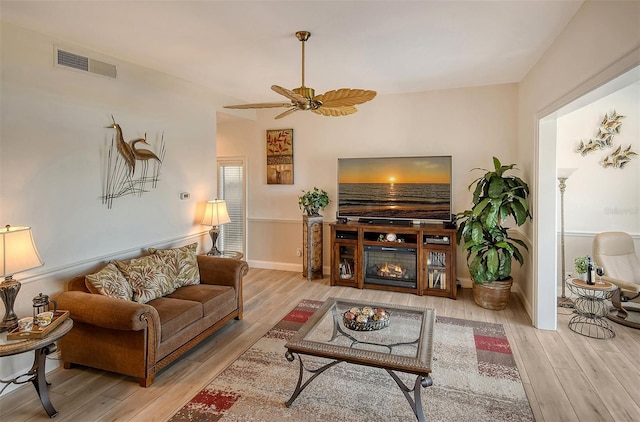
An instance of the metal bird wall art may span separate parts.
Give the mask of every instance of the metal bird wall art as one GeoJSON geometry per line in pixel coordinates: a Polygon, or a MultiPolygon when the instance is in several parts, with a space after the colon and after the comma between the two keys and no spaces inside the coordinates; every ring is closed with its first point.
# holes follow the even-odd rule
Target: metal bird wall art
{"type": "Polygon", "coordinates": [[[112,208],[113,200],[131,194],[141,197],[144,192],[148,192],[146,185],[150,184],[152,188],[156,188],[165,154],[164,134],[160,135],[158,154],[148,149],[138,148],[137,144],[142,143],[148,145],[146,132],[143,138],[137,138],[126,142],[120,125],[115,120],[112,115],[112,124],[105,128],[114,128],[116,132],[113,137],[104,158],[103,181],[103,192],[101,199],[108,208],[112,208]],[[141,162],[141,166],[136,165],[137,161],[141,162]]]}
{"type": "Polygon", "coordinates": [[[278,102],[232,105],[223,107],[231,109],[254,109],[287,107],[288,109],[274,118],[279,119],[289,115],[299,110],[304,111],[309,110],[314,113],[326,116],[343,116],[352,114],[357,112],[355,105],[361,104],[371,100],[376,96],[376,91],[369,90],[344,88],[329,91],[323,94],[315,95],[315,89],[305,86],[305,44],[312,33],[306,31],[298,31],[295,35],[302,44],[302,79],[301,86],[292,90],[276,85],[272,85],[271,90],[287,98],[290,102],[278,102]]]}
{"type": "MultiPolygon", "coordinates": [[[[620,119],[627,117],[618,114],[615,110],[610,115],[606,113],[598,129],[598,133],[595,139],[590,139],[588,142],[580,141],[576,152],[584,156],[596,151],[612,148],[614,147],[613,142],[614,136],[620,133],[621,124],[620,119]]],[[[604,158],[600,163],[604,168],[618,168],[622,169],[629,163],[631,159],[637,157],[637,153],[631,150],[631,144],[626,149],[622,150],[622,146],[619,146],[615,151],[604,158]]]]}

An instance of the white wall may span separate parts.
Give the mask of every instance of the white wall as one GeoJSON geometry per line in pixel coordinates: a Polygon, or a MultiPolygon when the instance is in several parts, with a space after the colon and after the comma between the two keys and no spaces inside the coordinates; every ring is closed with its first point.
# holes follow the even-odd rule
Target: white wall
{"type": "Polygon", "coordinates": [[[640,44],[640,2],[630,1],[589,1],[585,2],[565,29],[519,85],[518,118],[518,162],[522,164],[525,176],[533,182],[534,222],[526,227],[527,236],[534,241],[533,265],[528,267],[527,284],[523,286],[528,309],[537,327],[555,329],[557,320],[555,311],[556,291],[556,209],[555,190],[557,189],[555,143],[538,143],[538,120],[555,110],[638,64],[636,49],[640,44]]]}
{"type": "Polygon", "coordinates": [[[604,157],[611,153],[620,145],[624,149],[630,145],[632,150],[640,155],[640,81],[617,92],[557,119],[557,167],[562,168],[577,168],[567,181],[567,189],[564,196],[565,210],[565,232],[594,233],[611,230],[621,230],[640,235],[640,156],[636,156],[624,169],[604,168],[600,163],[604,157]],[[580,140],[588,141],[597,135],[599,126],[606,113],[610,115],[614,111],[627,117],[621,119],[621,132],[613,137],[612,148],[593,152],[585,156],[576,152],[580,140]]]}
{"type": "MultiPolygon", "coordinates": [[[[359,113],[343,117],[326,117],[307,112],[298,112],[281,120],[273,120],[279,111],[270,110],[257,112],[257,121],[228,117],[219,122],[218,155],[246,155],[248,166],[248,239],[247,258],[252,266],[301,270],[301,259],[295,255],[295,249],[302,246],[301,214],[296,201],[301,192],[317,186],[327,191],[332,201],[336,200],[337,183],[336,166],[338,157],[365,157],[421,155],[453,155],[453,210],[458,212],[468,208],[472,198],[466,187],[480,174],[469,170],[476,167],[492,167],[492,156],[496,155],[505,163],[514,162],[516,146],[517,85],[509,84],[397,95],[380,95],[370,102],[359,106],[359,113]],[[293,127],[294,139],[294,185],[267,185],[265,162],[265,130],[293,127]]],[[[335,221],[336,203],[331,203],[323,212],[326,222],[335,221]]],[[[459,277],[469,277],[462,253],[457,266],[459,277]]],[[[325,242],[324,266],[329,264],[329,242],[325,242]]]]}
{"type": "MultiPolygon", "coordinates": [[[[139,254],[143,248],[153,245],[181,243],[202,239],[201,233],[209,228],[198,225],[199,207],[215,193],[216,109],[228,101],[182,80],[87,50],[91,57],[117,65],[119,76],[115,79],[54,67],[54,45],[82,53],[82,48],[2,22],[1,30],[0,197],[0,224],[30,225],[45,267],[15,275],[23,284],[14,308],[19,318],[32,312],[32,298],[40,292],[50,295],[62,290],[67,279],[110,258],[139,254]],[[130,196],[115,200],[110,210],[100,201],[102,161],[105,144],[111,141],[114,131],[106,128],[111,122],[111,114],[121,124],[127,140],[147,134],[150,139],[163,132],[167,151],[158,187],[140,197],[130,196]],[[181,201],[178,194],[184,191],[191,192],[191,200],[181,201]]],[[[0,378],[4,379],[29,366],[33,357],[29,353],[12,358],[2,358],[0,378]]]]}

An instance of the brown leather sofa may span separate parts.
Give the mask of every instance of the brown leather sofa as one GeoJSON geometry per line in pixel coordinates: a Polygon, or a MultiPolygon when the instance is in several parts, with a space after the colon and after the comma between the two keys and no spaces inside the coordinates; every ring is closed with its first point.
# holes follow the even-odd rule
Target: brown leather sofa
{"type": "Polygon", "coordinates": [[[69,310],[74,323],[73,329],[58,342],[65,369],[77,364],[114,372],[138,378],[140,385],[146,387],[153,383],[156,373],[191,349],[232,319],[242,319],[243,313],[242,290],[242,279],[249,269],[245,261],[202,255],[197,255],[201,283],[180,287],[168,295],[154,299],[146,303],[124,300],[90,292],[85,283],[85,276],[76,277],[69,282],[66,291],[53,296],[61,310],[69,310]]]}

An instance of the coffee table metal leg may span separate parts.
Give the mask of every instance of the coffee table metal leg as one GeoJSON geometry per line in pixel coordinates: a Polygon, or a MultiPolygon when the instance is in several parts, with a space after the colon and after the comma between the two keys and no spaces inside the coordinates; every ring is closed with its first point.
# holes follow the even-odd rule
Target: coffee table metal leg
{"type": "MultiPolygon", "coordinates": [[[[300,355],[296,353],[299,361],[299,376],[296,387],[292,395],[289,399],[285,404],[289,408],[298,396],[315,378],[321,374],[326,370],[339,363],[343,361],[337,360],[329,363],[317,369],[309,369],[304,366],[302,359],[300,355]],[[305,370],[313,375],[302,384],[303,376],[305,370]]],[[[286,359],[290,362],[294,362],[295,356],[291,352],[287,351],[285,354],[286,359]]]]}
{"type": "Polygon", "coordinates": [[[387,371],[394,380],[401,390],[409,403],[416,417],[419,422],[424,422],[426,421],[422,407],[421,398],[421,387],[425,388],[433,384],[431,377],[427,376],[417,375],[413,389],[408,388],[404,382],[391,370],[387,369],[387,371]],[[409,393],[413,391],[414,395],[412,399],[409,393]]]}
{"type": "Polygon", "coordinates": [[[48,392],[48,384],[46,380],[46,372],[45,368],[46,360],[46,356],[56,351],[57,348],[55,344],[51,344],[40,349],[35,350],[35,354],[34,363],[30,373],[36,374],[31,380],[37,392],[43,406],[50,418],[56,417],[58,413],[53,406],[50,400],[48,392]]]}

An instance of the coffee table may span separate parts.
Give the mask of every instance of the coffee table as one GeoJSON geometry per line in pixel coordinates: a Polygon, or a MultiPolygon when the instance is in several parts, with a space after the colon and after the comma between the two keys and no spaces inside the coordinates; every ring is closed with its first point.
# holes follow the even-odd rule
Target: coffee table
{"type": "Polygon", "coordinates": [[[299,364],[299,375],[296,387],[291,397],[285,404],[289,408],[301,392],[318,376],[331,367],[342,362],[379,368],[386,370],[401,390],[409,403],[418,421],[425,421],[420,395],[421,387],[425,388],[432,385],[431,370],[433,343],[433,333],[435,322],[435,310],[431,309],[329,298],[309,319],[286,344],[287,351],[284,356],[292,363],[298,356],[299,364]],[[354,307],[362,308],[366,306],[384,309],[391,315],[388,326],[379,330],[365,331],[356,331],[346,328],[343,322],[343,313],[354,307]],[[328,358],[330,362],[316,369],[309,369],[303,362],[303,355],[328,358]],[[412,388],[406,385],[395,372],[402,372],[416,375],[416,380],[412,388]],[[312,375],[303,383],[305,370],[312,375]]]}

